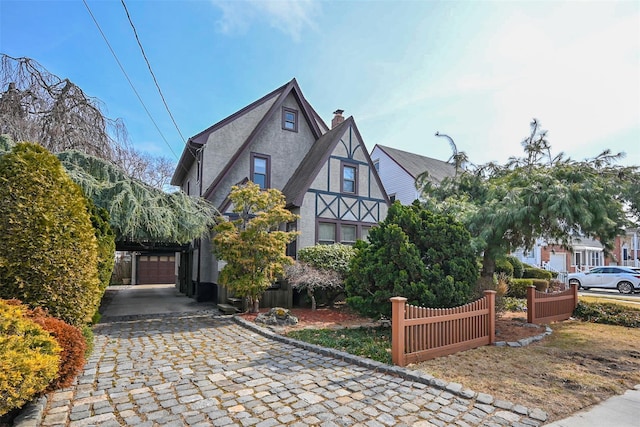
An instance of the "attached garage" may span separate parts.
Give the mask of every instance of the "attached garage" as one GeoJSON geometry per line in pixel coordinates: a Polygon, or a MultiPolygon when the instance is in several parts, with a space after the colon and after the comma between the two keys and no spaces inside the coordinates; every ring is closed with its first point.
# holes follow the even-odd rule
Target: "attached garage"
{"type": "Polygon", "coordinates": [[[165,254],[156,254],[142,254],[137,257],[137,284],[175,284],[176,279],[175,258],[175,253],[165,254]]]}

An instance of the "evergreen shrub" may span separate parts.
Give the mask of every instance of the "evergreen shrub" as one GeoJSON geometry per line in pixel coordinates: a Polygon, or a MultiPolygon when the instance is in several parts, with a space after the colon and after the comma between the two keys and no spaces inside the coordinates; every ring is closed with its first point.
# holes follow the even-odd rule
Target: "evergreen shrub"
{"type": "Polygon", "coordinates": [[[86,361],[85,358],[86,343],[83,335],[80,329],[48,315],[44,310],[37,308],[29,313],[30,318],[53,336],[61,347],[60,360],[57,377],[49,385],[47,390],[51,391],[67,387],[71,385],[74,379],[82,370],[86,361]]]}
{"type": "Polygon", "coordinates": [[[523,278],[539,279],[550,280],[554,277],[551,271],[550,271],[535,267],[528,267],[523,269],[523,278]]]}
{"type": "Polygon", "coordinates": [[[516,278],[522,278],[524,268],[523,264],[517,257],[513,256],[507,256],[506,258],[512,266],[513,268],[513,277],[516,278]]]}
{"type": "Polygon", "coordinates": [[[507,294],[509,297],[518,298],[527,298],[527,288],[534,285],[533,280],[531,279],[511,279],[509,283],[509,290],[507,294]]]}
{"type": "Polygon", "coordinates": [[[545,292],[548,290],[549,286],[549,280],[541,279],[532,279],[533,286],[535,286],[537,291],[541,292],[545,292]]]}
{"type": "Polygon", "coordinates": [[[495,273],[499,274],[500,273],[504,273],[510,277],[514,277],[514,268],[510,261],[505,258],[500,258],[496,260],[495,273]]]}
{"type": "Polygon", "coordinates": [[[425,210],[417,203],[407,207],[395,202],[390,208],[386,219],[369,232],[368,242],[360,241],[356,243],[357,252],[352,261],[351,268],[345,284],[347,303],[353,308],[368,317],[391,316],[391,305],[389,298],[399,296],[407,298],[409,304],[427,307],[454,307],[468,303],[479,272],[476,262],[476,254],[472,247],[470,234],[463,225],[450,216],[438,214],[425,210]]]}
{"type": "Polygon", "coordinates": [[[15,300],[10,301],[0,300],[0,416],[5,414],[14,409],[19,408],[45,390],[50,382],[56,378],[59,365],[61,349],[55,339],[46,331],[32,320],[26,317],[27,308],[15,300]]]}
{"type": "Polygon", "coordinates": [[[18,143],[10,151],[0,157],[0,269],[0,298],[10,299],[15,298],[32,307],[43,307],[53,316],[77,326],[90,321],[98,306],[100,295],[96,238],[90,219],[87,202],[79,187],[70,179],[57,158],[42,147],[32,143],[18,143]]]}

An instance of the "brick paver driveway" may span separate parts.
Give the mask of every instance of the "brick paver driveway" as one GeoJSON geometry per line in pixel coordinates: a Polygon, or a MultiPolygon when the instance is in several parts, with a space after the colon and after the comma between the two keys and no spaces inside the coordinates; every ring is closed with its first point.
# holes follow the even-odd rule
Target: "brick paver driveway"
{"type": "Polygon", "coordinates": [[[50,395],[41,426],[188,426],[273,426],[277,425],[310,426],[360,425],[364,426],[405,425],[409,426],[454,425],[458,426],[541,425],[545,413],[493,400],[490,396],[474,393],[457,386],[436,381],[413,381],[382,369],[374,369],[264,336],[213,310],[198,312],[132,316],[114,318],[95,327],[95,350],[75,386],[50,395]]]}

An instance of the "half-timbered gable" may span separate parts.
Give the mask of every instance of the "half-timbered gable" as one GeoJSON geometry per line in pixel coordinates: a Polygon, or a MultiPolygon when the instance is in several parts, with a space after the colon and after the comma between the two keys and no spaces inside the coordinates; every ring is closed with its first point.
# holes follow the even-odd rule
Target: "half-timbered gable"
{"type": "MultiPolygon", "coordinates": [[[[228,197],[232,186],[251,180],[265,188],[275,188],[282,191],[287,201],[287,208],[301,217],[296,223],[282,226],[300,231],[300,237],[289,247],[289,255],[295,256],[299,248],[321,243],[343,242],[350,245],[357,239],[365,238],[370,228],[386,217],[388,199],[353,118],[344,119],[339,109],[330,129],[304,97],[295,79],[201,132],[189,139],[171,182],[193,195],[201,196],[209,200],[224,214],[232,211],[228,197]]],[[[189,263],[191,278],[195,283],[216,284],[220,265],[212,253],[209,240],[194,242],[189,263]]]]}

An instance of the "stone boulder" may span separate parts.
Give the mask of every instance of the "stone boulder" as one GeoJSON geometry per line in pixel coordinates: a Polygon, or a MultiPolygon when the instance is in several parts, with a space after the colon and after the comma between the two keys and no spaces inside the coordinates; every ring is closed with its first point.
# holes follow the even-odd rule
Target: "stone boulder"
{"type": "Polygon", "coordinates": [[[270,309],[267,313],[261,313],[256,317],[255,322],[260,323],[267,325],[280,326],[287,326],[294,325],[298,323],[297,317],[293,316],[290,311],[284,308],[275,307],[270,309]]]}

